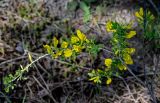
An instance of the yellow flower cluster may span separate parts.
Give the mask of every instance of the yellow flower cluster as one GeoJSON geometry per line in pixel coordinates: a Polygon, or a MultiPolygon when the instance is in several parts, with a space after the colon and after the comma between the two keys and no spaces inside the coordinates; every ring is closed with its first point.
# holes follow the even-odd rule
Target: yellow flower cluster
{"type": "Polygon", "coordinates": [[[135,16],[139,18],[139,19],[143,19],[144,12],[143,8],[139,8],[141,9],[137,12],[135,12],[135,16]]]}
{"type": "Polygon", "coordinates": [[[128,33],[127,34],[125,37],[129,39],[136,35],[136,31],[131,31],[128,33]]]}
{"type": "Polygon", "coordinates": [[[74,44],[78,42],[82,42],[82,43],[86,42],[90,42],[89,41],[86,37],[84,33],[83,33],[79,30],[75,31],[77,32],[77,36],[73,35],[71,38],[71,43],[74,44]]]}
{"type": "Polygon", "coordinates": [[[123,54],[123,59],[126,64],[133,64],[133,61],[130,55],[128,54],[123,54]]]}
{"type": "Polygon", "coordinates": [[[106,25],[106,30],[109,32],[117,32],[115,31],[117,30],[113,29],[113,25],[111,21],[108,21],[106,25]]]}
{"type": "Polygon", "coordinates": [[[131,55],[135,52],[135,48],[125,48],[123,51],[123,59],[126,64],[133,64],[133,59],[132,61],[131,55]]]}
{"type": "MultiPolygon", "coordinates": [[[[106,69],[99,70],[99,68],[97,71],[93,70],[92,71],[89,75],[91,78],[90,80],[94,82],[95,83],[101,83],[101,81],[102,77],[106,77],[106,85],[111,84],[112,80],[113,73],[116,73],[116,75],[120,75],[119,74],[117,70],[118,68],[120,71],[124,71],[127,70],[127,65],[129,65],[133,64],[133,61],[131,55],[135,52],[135,48],[128,48],[129,43],[128,43],[127,39],[129,39],[135,36],[136,35],[136,31],[131,30],[132,24],[131,22],[129,25],[125,25],[125,26],[120,24],[116,22],[108,21],[106,24],[106,31],[109,32],[113,32],[112,41],[111,39],[113,53],[114,55],[113,59],[109,58],[106,58],[104,61],[104,63],[106,67],[106,69]]],[[[143,23],[144,15],[144,11],[141,7],[139,11],[135,13],[135,15],[138,19],[138,21],[143,21],[140,23],[143,23]]],[[[154,19],[154,17],[148,10],[147,12],[147,19],[152,20],[154,19]]],[[[78,37],[79,38],[75,40],[78,41],[80,38],[80,40],[85,41],[85,37],[82,36],[81,38],[77,35],[78,37]]],[[[78,32],[77,34],[82,34],[79,32],[78,32]]],[[[77,50],[78,52],[78,48],[74,50],[77,50]]]]}
{"type": "MultiPolygon", "coordinates": [[[[102,70],[98,69],[97,71],[94,70],[90,73],[87,74],[92,78],[88,79],[92,81],[95,83],[101,83],[104,76],[105,78],[106,76],[106,84],[108,85],[112,83],[112,79],[113,73],[117,73],[117,69],[119,69],[118,71],[128,70],[127,69],[127,65],[129,64],[133,64],[133,59],[132,61],[131,55],[135,52],[135,48],[127,48],[128,44],[126,40],[127,39],[129,39],[136,35],[136,31],[132,31],[126,32],[131,29],[129,28],[131,27],[122,27],[122,25],[118,24],[119,23],[109,21],[106,25],[106,30],[109,32],[115,32],[113,33],[112,42],[112,48],[114,57],[113,59],[109,58],[105,58],[104,62],[106,69],[102,70]],[[130,29],[127,29],[128,28],[130,29]]],[[[82,52],[84,48],[87,51],[89,49],[94,51],[94,49],[96,49],[95,51],[100,48],[96,47],[94,48],[92,39],[90,42],[87,38],[86,35],[79,30],[77,30],[76,33],[76,35],[72,35],[71,38],[67,39],[66,41],[61,39],[59,41],[55,36],[53,39],[51,46],[49,45],[44,45],[44,48],[46,48],[48,53],[54,58],[62,57],[67,58],[71,58],[71,60],[78,54],[82,52]]],[[[139,15],[142,15],[142,13],[139,14],[139,15]]],[[[140,11],[142,12],[142,10],[140,11]]]]}
{"type": "Polygon", "coordinates": [[[47,49],[47,52],[52,55],[53,58],[57,58],[62,55],[63,56],[66,58],[68,58],[72,56],[73,52],[78,53],[79,53],[85,48],[84,44],[85,46],[85,43],[89,43],[89,41],[85,35],[86,34],[84,34],[79,30],[76,31],[77,35],[76,36],[74,35],[73,34],[68,42],[64,41],[63,41],[60,43],[56,37],[53,38],[52,42],[53,47],[55,48],[51,48],[52,46],[46,45],[44,45],[44,48],[47,49]],[[59,48],[57,47],[59,43],[60,44],[61,44],[61,48],[59,48]],[[56,52],[53,52],[54,51],[56,52]]]}
{"type": "Polygon", "coordinates": [[[55,58],[57,58],[62,55],[62,51],[58,51],[54,54],[51,55],[55,58]]]}
{"type": "Polygon", "coordinates": [[[72,55],[72,50],[67,48],[68,49],[64,50],[64,56],[67,57],[71,57],[72,55]]]}
{"type": "Polygon", "coordinates": [[[79,30],[77,30],[77,34],[78,38],[82,41],[85,41],[86,40],[86,36],[79,30]]]}
{"type": "MultiPolygon", "coordinates": [[[[114,64],[117,63],[116,65],[119,69],[119,70],[123,71],[121,70],[127,70],[127,64],[133,64],[133,59],[132,61],[131,55],[135,52],[135,48],[125,48],[123,47],[125,44],[124,40],[127,39],[129,39],[136,35],[136,31],[130,31],[127,33],[126,34],[126,30],[122,33],[125,33],[123,35],[125,36],[116,36],[120,34],[119,33],[119,31],[115,30],[114,28],[113,30],[113,22],[109,21],[108,21],[106,25],[106,30],[112,32],[116,32],[113,35],[112,41],[114,42],[113,47],[114,49],[115,47],[114,52],[115,56],[117,56],[117,57],[122,59],[124,61],[120,61],[118,62],[115,60],[113,58],[113,60],[109,58],[105,59],[104,64],[105,62],[105,66],[107,66],[107,69],[105,70],[110,70],[108,69],[112,68],[112,63],[114,67],[114,64]],[[123,45],[122,48],[124,49],[119,48],[121,44],[123,45]],[[116,61],[116,62],[114,62],[112,61],[116,61]],[[124,38],[123,40],[121,39],[124,38]]],[[[122,29],[120,31],[126,29],[128,29],[128,28],[120,26],[119,24],[114,23],[114,25],[118,27],[118,29],[122,29]]],[[[136,15],[140,17],[141,16],[143,15],[143,8],[142,10],[141,8],[139,13],[136,13],[136,15]]],[[[120,32],[121,33],[123,32],[120,32]]],[[[126,45],[127,47],[127,44],[126,45]]]]}
{"type": "Polygon", "coordinates": [[[110,68],[112,63],[112,59],[108,58],[110,59],[105,59],[105,65],[109,68],[110,68]]]}
{"type": "Polygon", "coordinates": [[[73,45],[73,50],[76,52],[82,52],[80,51],[84,48],[81,46],[73,45]]]}
{"type": "MultiPolygon", "coordinates": [[[[128,43],[127,43],[126,39],[129,39],[135,36],[136,35],[136,31],[132,31],[126,32],[131,29],[131,28],[130,24],[128,28],[128,26],[123,26],[115,22],[116,23],[114,23],[110,21],[108,22],[107,22],[106,26],[106,30],[109,32],[114,32],[112,39],[112,46],[114,47],[112,47],[114,54],[115,54],[114,59],[108,58],[107,57],[104,61],[105,66],[107,67],[103,72],[102,74],[105,75],[106,75],[107,79],[106,80],[106,85],[111,84],[112,80],[112,72],[116,72],[117,74],[117,71],[114,71],[117,67],[120,71],[127,70],[127,65],[129,64],[133,64],[133,59],[132,61],[131,55],[135,52],[135,48],[127,48],[128,43]],[[113,24],[116,28],[115,30],[113,26],[113,24]]],[[[140,15],[143,15],[141,12],[140,15]]],[[[102,73],[98,73],[100,74],[102,73]]],[[[141,11],[142,13],[142,10],[141,11]]]]}
{"type": "MultiPolygon", "coordinates": [[[[53,46],[51,46],[46,44],[45,46],[44,44],[44,48],[48,51],[47,52],[52,55],[53,58],[57,58],[62,55],[62,50],[58,50],[54,53],[51,47],[53,46]]],[[[55,48],[57,48],[59,42],[57,38],[55,37],[54,36],[52,44],[54,47],[55,48]]],[[[64,45],[64,44],[63,43],[63,45],[64,45]]],[[[61,46],[62,46],[62,45],[61,44],[61,46]]]]}
{"type": "Polygon", "coordinates": [[[127,67],[123,64],[119,64],[117,65],[119,69],[119,70],[123,71],[121,70],[127,70],[127,67]]]}
{"type": "Polygon", "coordinates": [[[63,41],[61,45],[61,48],[67,48],[68,47],[68,43],[64,41],[63,41]]]}
{"type": "Polygon", "coordinates": [[[119,71],[120,70],[126,70],[127,69],[126,65],[128,64],[132,65],[130,64],[133,64],[133,59],[132,61],[131,55],[135,52],[135,48],[124,48],[122,52],[123,53],[122,58],[124,61],[124,63],[122,63],[118,64],[119,71]]]}
{"type": "Polygon", "coordinates": [[[50,55],[52,52],[52,50],[50,46],[48,45],[44,45],[44,47],[47,51],[50,55]]]}
{"type": "Polygon", "coordinates": [[[58,41],[56,37],[53,38],[53,43],[54,47],[57,47],[59,41],[58,41]]]}
{"type": "MultiPolygon", "coordinates": [[[[144,12],[143,8],[140,8],[139,11],[135,12],[135,16],[137,17],[139,22],[143,20],[144,18],[144,12]]],[[[148,10],[146,15],[148,20],[149,19],[151,20],[155,19],[154,15],[150,13],[152,12],[149,11],[148,10]]]]}
{"type": "Polygon", "coordinates": [[[71,39],[71,43],[74,44],[78,42],[79,40],[79,38],[75,36],[72,36],[71,39]]]}
{"type": "Polygon", "coordinates": [[[83,48],[84,50],[84,43],[89,43],[89,41],[85,35],[84,33],[83,33],[79,30],[76,31],[77,35],[78,36],[72,35],[71,40],[71,44],[73,44],[72,49],[73,47],[73,52],[74,50],[77,54],[78,53],[82,51],[83,48]]]}
{"type": "Polygon", "coordinates": [[[111,84],[112,80],[113,79],[109,78],[106,80],[106,84],[108,85],[111,84]]]}

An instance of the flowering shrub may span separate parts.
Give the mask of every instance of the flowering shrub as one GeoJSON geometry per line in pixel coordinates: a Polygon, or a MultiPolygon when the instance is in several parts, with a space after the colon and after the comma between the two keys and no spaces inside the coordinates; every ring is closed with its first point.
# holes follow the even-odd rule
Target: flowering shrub
{"type": "Polygon", "coordinates": [[[101,83],[103,78],[106,78],[106,84],[110,84],[112,82],[112,78],[113,76],[117,76],[124,71],[128,70],[127,69],[127,65],[129,64],[133,64],[133,59],[132,61],[131,55],[135,52],[135,48],[129,48],[130,44],[127,41],[127,39],[129,39],[136,35],[136,32],[131,30],[132,31],[128,31],[131,29],[130,25],[126,26],[121,25],[116,22],[114,22],[108,21],[106,25],[106,30],[109,32],[113,32],[113,36],[111,40],[112,47],[113,53],[113,57],[111,58],[106,58],[104,61],[105,68],[102,68],[97,70],[93,70],[89,73],[87,74],[91,77],[90,78],[89,80],[93,81],[95,83],[101,83]]]}
{"type": "MultiPolygon", "coordinates": [[[[95,70],[93,68],[89,71],[88,72],[89,80],[92,81],[97,84],[101,84],[104,78],[105,80],[107,85],[111,84],[113,76],[118,76],[128,69],[127,65],[132,64],[133,64],[133,61],[131,55],[135,52],[135,48],[131,48],[130,45],[127,40],[131,38],[136,35],[136,31],[131,30],[131,26],[129,25],[122,25],[116,22],[108,21],[106,25],[106,28],[107,32],[112,32],[113,34],[112,39],[111,37],[112,51],[112,55],[111,53],[112,58],[106,58],[102,61],[104,62],[102,66],[100,67],[97,66],[95,70]]],[[[24,67],[21,66],[21,68],[17,70],[15,74],[13,75],[11,74],[3,78],[5,87],[5,91],[8,92],[16,86],[13,82],[16,81],[20,80],[24,80],[23,74],[28,71],[29,67],[30,67],[36,62],[42,58],[43,58],[49,54],[54,59],[67,60],[67,62],[74,64],[77,56],[84,52],[88,53],[89,55],[94,57],[91,59],[97,58],[97,55],[99,51],[104,49],[105,51],[105,46],[104,48],[103,44],[99,44],[95,43],[95,41],[86,37],[86,35],[79,30],[77,30],[75,35],[71,35],[71,37],[66,39],[62,38],[58,39],[55,36],[50,44],[43,45],[46,50],[48,54],[46,54],[40,57],[35,60],[32,60],[31,55],[28,56],[31,63],[24,67]]],[[[138,15],[142,15],[142,12],[141,14],[138,15]]]]}
{"type": "Polygon", "coordinates": [[[69,59],[74,61],[75,60],[77,55],[78,55],[84,50],[90,54],[92,54],[96,56],[96,55],[99,51],[100,50],[99,48],[103,45],[95,44],[96,43],[92,40],[88,40],[85,34],[83,33],[79,30],[77,30],[76,33],[78,35],[72,35],[71,38],[67,39],[68,40],[64,40],[60,39],[59,41],[56,37],[53,38],[53,42],[49,45],[44,45],[44,47],[47,51],[52,57],[54,59],[58,58],[63,59],[69,59]],[[60,46],[60,47],[58,46],[59,44],[60,46]]]}
{"type": "MultiPolygon", "coordinates": [[[[129,48],[130,44],[127,41],[127,39],[129,39],[136,35],[136,32],[131,30],[130,32],[130,28],[131,29],[130,25],[125,26],[121,25],[116,22],[114,22],[108,21],[106,25],[106,30],[109,32],[113,32],[113,36],[111,40],[112,47],[113,53],[113,58],[106,58],[104,61],[104,68],[99,69],[95,70],[94,69],[90,71],[89,72],[88,74],[90,78],[89,80],[93,81],[94,83],[98,83],[98,84],[102,83],[102,79],[105,78],[106,78],[106,84],[110,84],[112,82],[112,78],[114,75],[118,75],[122,72],[120,71],[126,71],[127,69],[127,65],[129,64],[133,64],[133,60],[132,60],[131,56],[135,51],[135,49],[133,48],[129,48]]],[[[96,48],[97,53],[96,51],[97,54],[101,46],[96,46],[98,45],[94,44],[93,40],[89,40],[80,30],[77,30],[77,35],[72,35],[71,38],[66,41],[62,40],[59,41],[55,36],[51,45],[44,45],[44,47],[47,51],[53,58],[57,58],[59,57],[64,58],[68,58],[73,59],[85,49],[87,51],[85,52],[93,53],[92,49],[93,50],[95,50],[96,47],[97,49],[96,48]],[[62,45],[60,47],[56,46],[58,45],[62,45]]]]}

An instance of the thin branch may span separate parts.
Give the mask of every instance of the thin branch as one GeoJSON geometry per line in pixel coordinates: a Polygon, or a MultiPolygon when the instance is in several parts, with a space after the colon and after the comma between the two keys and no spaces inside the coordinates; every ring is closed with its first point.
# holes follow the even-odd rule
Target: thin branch
{"type": "Polygon", "coordinates": [[[102,50],[110,53],[113,54],[113,52],[105,48],[99,48],[102,50]]]}
{"type": "Polygon", "coordinates": [[[31,63],[29,64],[24,68],[23,69],[21,72],[23,73],[21,73],[16,77],[12,80],[12,82],[19,78],[23,75],[24,72],[28,71],[29,67],[30,67],[36,62],[45,57],[49,55],[50,54],[47,54],[43,55],[38,58],[31,63]]]}
{"type": "Polygon", "coordinates": [[[131,70],[130,68],[127,68],[129,72],[133,75],[133,78],[134,76],[137,80],[138,81],[144,86],[145,86],[144,82],[139,79],[131,70]]]}
{"type": "MultiPolygon", "coordinates": [[[[3,97],[7,100],[8,103],[12,103],[11,102],[7,96],[2,92],[0,90],[0,94],[3,96],[0,96],[0,98],[3,97]]],[[[0,100],[0,102],[1,102],[1,101],[0,100]]]]}
{"type": "Polygon", "coordinates": [[[20,57],[16,57],[18,58],[8,60],[0,63],[0,66],[4,65],[8,63],[22,59],[26,58],[28,56],[22,56],[20,57]]]}
{"type": "Polygon", "coordinates": [[[122,78],[124,77],[118,76],[118,78],[122,79],[122,80],[125,84],[127,88],[129,93],[132,97],[134,100],[134,97],[130,90],[129,86],[128,85],[124,79],[122,78]]]}
{"type": "Polygon", "coordinates": [[[155,2],[154,4],[152,0],[148,0],[149,2],[153,7],[156,11],[159,17],[160,15],[160,13],[156,5],[155,6],[155,2]]]}
{"type": "Polygon", "coordinates": [[[46,90],[46,91],[49,95],[49,97],[55,102],[53,103],[58,103],[51,94],[49,90],[48,90],[44,87],[43,86],[38,80],[37,78],[33,76],[33,77],[35,80],[39,85],[41,87],[45,90],[46,90]]]}

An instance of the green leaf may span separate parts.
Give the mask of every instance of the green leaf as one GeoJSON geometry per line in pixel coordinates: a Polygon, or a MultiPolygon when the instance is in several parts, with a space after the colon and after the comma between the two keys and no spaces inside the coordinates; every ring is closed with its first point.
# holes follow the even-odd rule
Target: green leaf
{"type": "Polygon", "coordinates": [[[83,20],[84,22],[88,22],[90,20],[91,16],[90,11],[90,7],[85,4],[84,2],[80,2],[80,7],[83,11],[83,20]]]}

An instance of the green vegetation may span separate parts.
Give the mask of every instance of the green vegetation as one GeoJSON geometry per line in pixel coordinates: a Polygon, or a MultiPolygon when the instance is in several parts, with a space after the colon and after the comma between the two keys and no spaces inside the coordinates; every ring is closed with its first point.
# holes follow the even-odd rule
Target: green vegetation
{"type": "MultiPolygon", "coordinates": [[[[52,16],[48,16],[50,12],[42,7],[46,4],[36,5],[37,0],[30,0],[25,3],[20,3],[16,9],[16,19],[12,17],[14,15],[9,16],[7,20],[10,24],[5,24],[2,28],[2,34],[7,36],[2,37],[3,41],[0,41],[0,48],[2,56],[0,56],[0,68],[2,65],[2,71],[3,75],[0,84],[3,90],[0,93],[0,99],[3,98],[10,103],[12,100],[12,94],[15,96],[25,94],[24,98],[21,98],[20,101],[27,102],[28,94],[32,96],[36,94],[37,98],[33,97],[33,101],[38,98],[37,102],[42,101],[44,103],[61,102],[68,103],[77,102],[78,98],[83,97],[88,102],[94,103],[97,99],[97,95],[104,95],[109,98],[116,94],[118,99],[127,96],[123,93],[127,92],[132,102],[136,97],[132,94],[133,90],[131,90],[140,87],[146,89],[142,92],[146,91],[147,86],[142,82],[144,78],[147,85],[147,80],[151,79],[159,81],[159,78],[157,78],[159,71],[155,71],[159,66],[160,32],[160,26],[159,19],[148,10],[145,12],[143,8],[141,8],[133,13],[132,13],[137,19],[128,24],[121,23],[117,20],[113,20],[107,16],[102,11],[108,3],[112,3],[117,1],[103,1],[104,5],[97,0],[71,0],[67,5],[67,10],[72,10],[67,12],[75,11],[75,15],[70,20],[69,16],[60,17],[56,16],[52,18],[52,16]],[[10,51],[6,50],[11,47],[7,45],[12,45],[14,49],[10,51]],[[82,18],[78,19],[79,15],[84,17],[82,23],[82,18]],[[117,91],[119,91],[117,87],[120,87],[120,93],[117,95],[117,91]],[[7,56],[12,60],[5,61],[7,56]],[[137,27],[133,27],[134,23],[138,23],[137,27]],[[5,47],[3,42],[6,42],[7,46],[5,47]],[[77,11],[82,14],[76,15],[77,11]],[[76,20],[72,20],[75,16],[76,20]],[[12,56],[16,56],[15,60],[12,56]],[[90,101],[93,97],[94,101],[90,101]],[[103,94],[103,89],[106,94],[103,94]],[[57,91],[60,91],[58,95],[57,91]],[[120,98],[119,95],[123,95],[120,98]],[[95,17],[91,16],[95,15],[95,17]]],[[[150,100],[150,96],[143,93],[145,100],[147,95],[150,100]]],[[[20,97],[13,97],[13,100],[18,98],[20,97]]],[[[122,13],[127,12],[125,9],[122,13]]],[[[111,103],[113,100],[108,99],[111,103]]],[[[134,100],[138,102],[142,100],[134,100]]],[[[63,9],[59,7],[58,10],[63,9]]],[[[54,1],[58,4],[58,1],[54,1]]]]}
{"type": "MultiPolygon", "coordinates": [[[[111,40],[112,48],[113,52],[112,57],[114,59],[108,58],[106,58],[104,62],[105,66],[106,66],[104,70],[103,68],[96,70],[98,71],[92,70],[87,74],[91,77],[90,78],[89,80],[93,81],[96,83],[101,83],[101,79],[103,78],[107,78],[106,83],[106,84],[110,84],[114,75],[118,76],[121,72],[127,70],[127,65],[129,64],[133,64],[133,59],[132,61],[131,54],[132,54],[136,51],[135,50],[134,48],[128,48],[129,44],[127,41],[127,39],[129,39],[133,37],[136,33],[135,31],[131,31],[127,32],[132,28],[128,25],[129,26],[123,26],[115,22],[108,21],[106,25],[106,30],[109,32],[113,32],[113,36],[111,40]]],[[[46,50],[48,54],[50,54],[53,59],[59,59],[63,61],[67,61],[69,65],[74,64],[76,61],[76,57],[83,51],[87,52],[89,56],[90,55],[94,57],[92,58],[98,58],[96,57],[100,50],[100,49],[104,49],[102,45],[104,44],[97,44],[92,40],[87,39],[87,38],[84,33],[83,33],[79,30],[78,29],[76,35],[72,35],[71,38],[67,39],[60,38],[60,40],[58,40],[55,36],[53,39],[51,44],[49,45],[44,45],[44,47],[46,50]]],[[[21,67],[21,69],[17,70],[15,74],[15,75],[10,74],[10,75],[4,78],[4,83],[6,86],[6,92],[9,92],[10,88],[13,89],[14,89],[15,84],[13,84],[13,81],[22,79],[22,76],[35,61],[33,62],[32,58],[31,60],[31,56],[29,53],[29,59],[31,62],[31,64],[27,65],[25,68],[21,67]]],[[[81,64],[80,66],[83,68],[86,64],[81,64]]]]}
{"type": "Polygon", "coordinates": [[[148,10],[147,9],[146,17],[144,17],[144,12],[143,8],[139,8],[141,9],[135,13],[135,15],[137,18],[139,24],[142,29],[144,26],[145,25],[144,31],[146,32],[143,34],[143,38],[148,41],[149,41],[152,47],[155,48],[160,48],[160,44],[159,39],[160,39],[159,26],[160,28],[159,24],[159,20],[158,19],[160,18],[156,19],[155,19],[154,15],[148,10]],[[146,19],[145,24],[144,23],[144,19],[146,19]]]}
{"type": "Polygon", "coordinates": [[[91,18],[91,14],[90,5],[92,2],[96,2],[98,0],[81,0],[80,2],[77,0],[78,1],[74,0],[68,4],[68,6],[69,10],[73,10],[71,11],[77,10],[75,9],[79,6],[83,11],[83,20],[84,22],[88,22],[91,18]]]}

